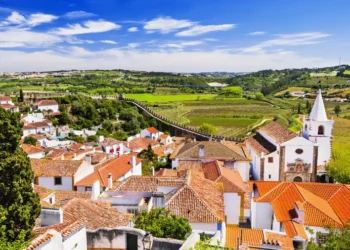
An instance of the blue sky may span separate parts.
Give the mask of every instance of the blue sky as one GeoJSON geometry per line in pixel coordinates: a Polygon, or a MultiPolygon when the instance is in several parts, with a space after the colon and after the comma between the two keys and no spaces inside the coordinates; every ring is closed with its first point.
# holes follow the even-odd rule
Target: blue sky
{"type": "Polygon", "coordinates": [[[0,0],[0,71],[35,71],[69,69],[113,69],[117,68],[143,70],[180,72],[225,71],[239,72],[273,68],[272,69],[328,66],[337,64],[340,56],[343,63],[349,63],[350,52],[348,27],[350,22],[347,0],[269,0],[265,1],[257,0],[147,0],[57,0],[53,1],[41,0],[0,0]]]}

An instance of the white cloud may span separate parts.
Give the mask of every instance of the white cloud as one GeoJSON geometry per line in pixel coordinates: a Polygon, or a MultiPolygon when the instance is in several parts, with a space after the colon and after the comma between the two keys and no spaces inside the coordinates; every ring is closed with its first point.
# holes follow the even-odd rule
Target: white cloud
{"type": "Polygon", "coordinates": [[[257,32],[252,32],[248,33],[248,35],[255,36],[263,35],[267,33],[263,31],[255,31],[257,32]]]}
{"type": "Polygon", "coordinates": [[[212,42],[219,41],[218,39],[212,38],[204,38],[203,40],[212,42]]]}
{"type": "Polygon", "coordinates": [[[102,40],[99,42],[109,44],[116,44],[118,43],[112,40],[102,40]]]}
{"type": "Polygon", "coordinates": [[[129,29],[128,27],[128,32],[137,32],[138,30],[138,28],[136,27],[130,27],[129,29]]]}
{"type": "Polygon", "coordinates": [[[44,33],[35,32],[22,29],[11,29],[13,30],[9,30],[1,32],[0,33],[0,47],[45,47],[58,43],[62,42],[62,39],[56,36],[50,34],[44,33]]]}
{"type": "Polygon", "coordinates": [[[14,11],[11,14],[4,22],[0,23],[0,26],[8,26],[13,25],[22,26],[29,26],[33,27],[44,23],[49,23],[57,19],[59,17],[52,15],[48,14],[38,13],[32,14],[27,18],[19,13],[14,11]]]}
{"type": "Polygon", "coordinates": [[[74,69],[107,69],[120,68],[134,70],[180,72],[226,71],[245,72],[271,68],[274,69],[329,66],[337,63],[336,60],[329,60],[322,58],[302,56],[292,52],[260,53],[243,54],[239,53],[234,54],[221,51],[213,51],[205,52],[201,51],[165,52],[151,52],[135,50],[129,50],[113,49],[97,51],[91,51],[77,47],[73,47],[61,52],[49,50],[47,51],[27,52],[12,50],[0,50],[0,68],[4,71],[38,71],[51,70],[74,69]]]}
{"type": "Polygon", "coordinates": [[[139,47],[141,45],[138,43],[129,43],[128,46],[128,48],[132,48],[131,49],[139,47]]]}
{"type": "Polygon", "coordinates": [[[235,27],[237,25],[233,24],[223,24],[219,25],[197,25],[190,28],[186,30],[176,33],[176,36],[197,36],[211,32],[218,31],[226,31],[231,29],[235,27]]]}
{"type": "Polygon", "coordinates": [[[188,20],[180,20],[174,19],[170,17],[160,17],[151,20],[147,22],[144,26],[144,28],[147,32],[148,33],[152,33],[157,31],[165,34],[168,33],[173,32],[179,29],[184,28],[190,27],[197,24],[188,20]]]}
{"type": "Polygon", "coordinates": [[[94,41],[90,40],[82,40],[72,36],[69,36],[65,38],[65,41],[70,44],[91,44],[95,43],[94,41]]]}
{"type": "Polygon", "coordinates": [[[303,45],[316,44],[322,42],[321,38],[325,38],[330,36],[330,34],[327,34],[319,32],[311,32],[309,33],[285,34],[276,35],[277,38],[265,41],[253,46],[244,48],[243,47],[242,52],[246,52],[249,53],[253,52],[262,51],[266,48],[274,47],[287,46],[294,46],[303,45]]]}
{"type": "Polygon", "coordinates": [[[183,42],[175,42],[163,44],[158,47],[165,48],[167,48],[182,49],[189,46],[195,46],[200,45],[204,43],[203,41],[187,41],[183,42]]]}
{"type": "Polygon", "coordinates": [[[66,18],[70,19],[74,19],[85,18],[92,17],[96,16],[96,14],[87,12],[85,11],[70,11],[72,12],[68,12],[63,16],[66,18]]]}
{"type": "Polygon", "coordinates": [[[102,20],[97,20],[99,21],[87,21],[82,24],[84,25],[78,24],[68,25],[68,27],[66,28],[58,28],[51,31],[51,33],[53,33],[59,35],[76,35],[80,34],[97,33],[110,31],[115,29],[119,29],[122,27],[121,26],[112,22],[110,22],[102,20]]]}

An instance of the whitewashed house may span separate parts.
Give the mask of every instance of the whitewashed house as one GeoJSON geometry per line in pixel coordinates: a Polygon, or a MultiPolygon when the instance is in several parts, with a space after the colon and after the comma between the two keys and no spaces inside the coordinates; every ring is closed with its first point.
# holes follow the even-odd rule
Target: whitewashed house
{"type": "Polygon", "coordinates": [[[251,226],[255,229],[267,229],[285,233],[292,239],[296,248],[301,247],[301,249],[305,249],[307,242],[313,238],[317,243],[322,244],[328,233],[327,226],[331,225],[337,228],[342,227],[350,220],[350,202],[350,189],[345,185],[339,184],[284,182],[253,181],[249,184],[252,188],[251,221],[251,226]]]}
{"type": "Polygon", "coordinates": [[[74,186],[75,184],[85,177],[94,172],[94,167],[89,163],[85,161],[71,160],[59,160],[37,159],[31,159],[31,166],[34,172],[35,176],[35,184],[51,189],[56,190],[66,190],[70,191],[75,189],[74,186]]]}
{"type": "Polygon", "coordinates": [[[172,144],[173,142],[173,141],[170,135],[165,134],[161,134],[158,138],[158,142],[159,141],[161,145],[165,145],[172,144]]]}
{"type": "Polygon", "coordinates": [[[46,111],[51,110],[53,112],[59,112],[59,106],[57,102],[58,101],[52,100],[42,100],[37,102],[33,105],[35,110],[46,111]]]}
{"type": "Polygon", "coordinates": [[[9,104],[0,104],[0,108],[1,108],[7,111],[15,112],[19,112],[19,108],[16,106],[9,104]]]}
{"type": "Polygon", "coordinates": [[[251,171],[254,179],[258,180],[277,181],[275,180],[288,181],[308,182],[317,180],[326,181],[326,176],[324,167],[331,157],[331,144],[333,120],[327,120],[327,117],[322,99],[321,92],[319,92],[309,118],[304,118],[303,132],[303,136],[299,136],[276,122],[273,121],[258,130],[257,134],[251,137],[246,140],[246,145],[252,158],[252,166],[251,171]]]}
{"type": "Polygon", "coordinates": [[[40,122],[43,122],[48,121],[44,118],[44,114],[42,113],[28,113],[30,114],[26,114],[21,117],[21,122],[25,123],[24,124],[40,122]]]}
{"type": "Polygon", "coordinates": [[[46,120],[42,122],[40,122],[28,123],[24,125],[22,129],[23,131],[23,137],[25,137],[31,134],[44,134],[55,135],[56,131],[55,128],[51,122],[47,120],[46,120]]]}
{"type": "Polygon", "coordinates": [[[41,159],[45,157],[45,150],[42,148],[27,144],[22,144],[21,146],[23,150],[27,155],[29,158],[34,159],[41,159]]]}
{"type": "Polygon", "coordinates": [[[10,96],[0,96],[0,104],[7,104],[14,105],[14,102],[13,104],[12,100],[10,96]]]}
{"type": "MultiPolygon", "coordinates": [[[[128,155],[123,155],[110,161],[108,161],[101,166],[98,167],[95,171],[81,179],[81,180],[75,183],[75,186],[78,191],[91,191],[93,185],[97,180],[100,184],[101,191],[111,187],[112,183],[116,181],[121,181],[131,176],[142,176],[142,159],[136,157],[136,154],[126,154],[128,155]]],[[[91,162],[91,155],[86,155],[87,158],[90,158],[86,161],[91,162]]]]}
{"type": "Polygon", "coordinates": [[[153,127],[148,127],[150,128],[143,129],[140,134],[142,138],[149,138],[153,140],[158,140],[159,137],[162,133],[155,128],[153,127]]]}
{"type": "Polygon", "coordinates": [[[204,141],[200,142],[195,142],[187,143],[179,145],[177,149],[173,153],[170,158],[172,161],[172,167],[176,168],[183,162],[203,162],[217,160],[224,162],[224,166],[233,170],[236,169],[238,170],[244,182],[249,181],[249,174],[250,164],[251,158],[247,150],[244,146],[236,144],[232,142],[227,142],[204,141]]]}
{"type": "Polygon", "coordinates": [[[130,153],[130,149],[128,147],[129,142],[119,141],[118,140],[111,138],[107,138],[100,142],[100,144],[104,152],[105,152],[108,154],[120,156],[126,154],[130,153]]]}

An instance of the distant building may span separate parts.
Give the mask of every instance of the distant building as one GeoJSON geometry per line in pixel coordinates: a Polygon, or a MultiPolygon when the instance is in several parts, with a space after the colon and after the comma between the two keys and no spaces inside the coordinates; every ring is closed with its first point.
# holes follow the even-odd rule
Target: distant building
{"type": "Polygon", "coordinates": [[[23,126],[23,137],[24,137],[31,134],[46,134],[55,135],[56,131],[54,127],[50,121],[46,120],[42,122],[39,122],[29,123],[23,126]]]}
{"type": "Polygon", "coordinates": [[[153,140],[158,140],[158,139],[161,134],[161,132],[157,130],[157,129],[153,127],[148,127],[150,128],[147,128],[143,130],[141,130],[141,134],[140,132],[142,138],[149,138],[153,140]]]}
{"type": "Polygon", "coordinates": [[[14,105],[14,102],[13,104],[12,100],[10,96],[0,96],[0,104],[7,104],[14,105]]]}
{"type": "Polygon", "coordinates": [[[22,144],[21,146],[23,150],[27,155],[30,158],[37,159],[41,159],[45,157],[45,150],[42,148],[27,144],[22,144]]]}
{"type": "Polygon", "coordinates": [[[45,111],[52,110],[52,112],[59,112],[59,108],[58,103],[54,100],[42,100],[33,104],[35,110],[45,111]]]}

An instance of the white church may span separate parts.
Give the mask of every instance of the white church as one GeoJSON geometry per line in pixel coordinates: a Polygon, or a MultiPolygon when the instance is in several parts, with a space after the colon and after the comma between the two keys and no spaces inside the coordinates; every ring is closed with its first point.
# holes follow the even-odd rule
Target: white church
{"type": "Polygon", "coordinates": [[[246,140],[246,145],[252,158],[251,167],[251,174],[254,180],[277,181],[316,182],[315,181],[329,182],[326,175],[325,166],[329,161],[331,157],[332,145],[332,133],[334,121],[328,120],[320,89],[309,117],[304,117],[303,124],[303,132],[299,135],[294,133],[277,123],[273,121],[263,127],[253,136],[246,140]]]}

